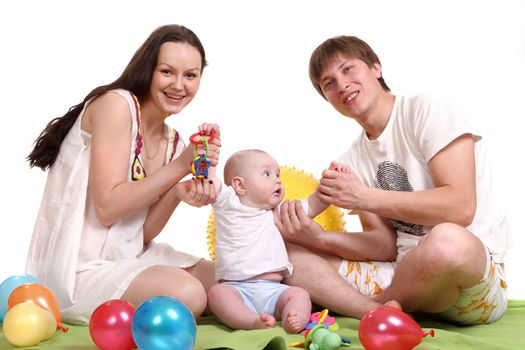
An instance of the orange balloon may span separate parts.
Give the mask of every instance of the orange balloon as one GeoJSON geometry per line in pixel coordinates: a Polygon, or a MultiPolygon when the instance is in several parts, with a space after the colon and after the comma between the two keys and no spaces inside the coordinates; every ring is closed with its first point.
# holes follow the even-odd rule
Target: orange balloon
{"type": "Polygon", "coordinates": [[[40,284],[34,283],[25,283],[14,289],[10,295],[7,303],[8,305],[8,310],[14,306],[21,303],[32,303],[50,312],[54,317],[57,323],[57,327],[63,329],[61,321],[61,311],[57,299],[48,288],[40,284]]]}

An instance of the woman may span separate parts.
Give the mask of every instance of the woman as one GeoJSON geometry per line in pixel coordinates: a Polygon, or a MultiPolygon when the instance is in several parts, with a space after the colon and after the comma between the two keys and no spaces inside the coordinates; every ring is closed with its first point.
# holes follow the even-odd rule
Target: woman
{"type": "MultiPolygon", "coordinates": [[[[93,310],[106,300],[122,298],[137,306],[144,300],[156,295],[174,296],[188,306],[196,317],[206,308],[206,291],[214,282],[213,263],[174,250],[166,244],[157,244],[152,241],[161,231],[181,200],[195,206],[207,205],[215,198],[214,189],[206,179],[181,180],[192,171],[190,164],[194,157],[194,147],[186,147],[176,131],[164,123],[166,118],[181,111],[195,96],[206,61],[203,47],[198,37],[190,30],[180,25],[166,25],[155,30],[137,51],[120,77],[111,84],[98,87],[86,96],[83,102],[71,108],[63,117],[53,119],[41,134],[28,158],[30,165],[50,170],[29,251],[26,270],[51,289],[59,301],[64,321],[72,323],[87,323],[93,310]]],[[[208,157],[212,165],[217,165],[221,132],[216,124],[204,124],[198,127],[202,134],[214,132],[216,136],[209,146],[208,157]]]]}

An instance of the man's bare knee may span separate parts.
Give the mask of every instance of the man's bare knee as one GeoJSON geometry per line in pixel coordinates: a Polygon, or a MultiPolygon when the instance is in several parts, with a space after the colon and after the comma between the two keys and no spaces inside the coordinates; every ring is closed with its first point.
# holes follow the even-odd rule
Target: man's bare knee
{"type": "Polygon", "coordinates": [[[418,264],[428,275],[428,277],[445,275],[458,280],[460,285],[475,283],[481,279],[483,275],[485,266],[485,248],[479,239],[464,228],[455,224],[443,223],[445,224],[436,225],[429,234],[422,239],[417,249],[418,264]]]}

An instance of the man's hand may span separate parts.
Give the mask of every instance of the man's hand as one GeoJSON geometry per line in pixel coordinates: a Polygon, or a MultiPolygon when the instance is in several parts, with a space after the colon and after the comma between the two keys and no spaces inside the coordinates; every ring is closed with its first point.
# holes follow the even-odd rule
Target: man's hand
{"type": "Polygon", "coordinates": [[[366,209],[365,201],[367,192],[370,188],[363,183],[355,174],[351,169],[344,167],[338,168],[336,171],[336,167],[331,164],[330,168],[323,171],[319,186],[317,192],[319,199],[325,203],[334,205],[341,208],[350,209],[366,209]]]}
{"type": "Polygon", "coordinates": [[[319,240],[324,231],[321,226],[311,219],[305,212],[300,201],[296,200],[291,201],[284,201],[280,207],[280,211],[276,208],[274,208],[274,220],[277,227],[286,241],[295,244],[303,246],[307,248],[319,248],[319,240]]]}

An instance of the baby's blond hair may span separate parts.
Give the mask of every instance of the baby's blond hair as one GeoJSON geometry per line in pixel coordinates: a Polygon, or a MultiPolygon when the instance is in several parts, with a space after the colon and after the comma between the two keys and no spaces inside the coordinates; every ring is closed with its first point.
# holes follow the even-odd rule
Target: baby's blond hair
{"type": "Polygon", "coordinates": [[[229,157],[225,164],[224,169],[224,183],[227,185],[232,185],[232,179],[236,176],[243,176],[242,171],[242,165],[245,165],[250,156],[255,153],[263,154],[267,154],[267,152],[257,149],[248,149],[246,150],[242,150],[235,153],[229,157]]]}

